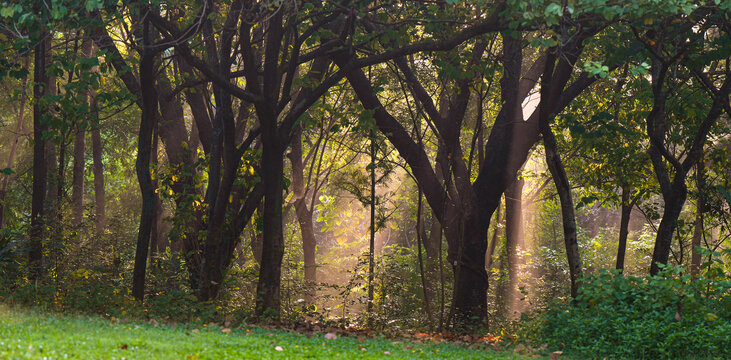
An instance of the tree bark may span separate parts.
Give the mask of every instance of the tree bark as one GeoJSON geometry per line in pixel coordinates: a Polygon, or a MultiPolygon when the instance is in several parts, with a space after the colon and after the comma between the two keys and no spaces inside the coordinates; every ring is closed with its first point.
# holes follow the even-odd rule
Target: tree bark
{"type": "Polygon", "coordinates": [[[35,46],[34,61],[34,88],[33,117],[34,131],[32,204],[31,214],[30,243],[28,255],[29,279],[36,280],[41,277],[42,265],[43,243],[45,223],[45,203],[47,179],[46,142],[43,138],[43,134],[47,131],[48,127],[44,117],[48,107],[43,97],[48,91],[48,78],[46,74],[47,43],[51,41],[49,31],[42,29],[39,43],[35,46]]]}
{"type": "Polygon", "coordinates": [[[284,250],[284,242],[282,225],[283,183],[283,153],[278,139],[275,135],[276,129],[273,119],[263,122],[262,137],[262,163],[267,165],[262,167],[264,190],[263,234],[261,264],[257,286],[256,313],[257,317],[271,316],[278,320],[280,308],[281,266],[284,250]]]}
{"type": "MultiPolygon", "coordinates": [[[[25,90],[28,82],[28,77],[26,76],[22,84],[23,91],[17,112],[18,114],[14,138],[13,137],[11,148],[8,156],[7,167],[8,169],[12,169],[17,151],[18,146],[23,130],[26,104],[27,102],[27,98],[25,90]]],[[[6,209],[5,203],[7,196],[7,191],[10,180],[10,174],[4,174],[2,177],[2,182],[0,186],[0,229],[4,229],[6,225],[5,209],[6,209]]],[[[26,57],[25,68],[29,67],[29,61],[26,57]]]]}
{"type": "MultiPolygon", "coordinates": [[[[92,167],[94,178],[94,199],[95,203],[94,207],[95,211],[95,228],[97,235],[102,234],[106,225],[105,202],[105,187],[103,158],[103,149],[101,141],[100,126],[97,119],[97,123],[93,125],[91,132],[92,146],[92,154],[93,162],[92,167]]],[[[96,101],[92,98],[92,107],[96,114],[96,101]]]]}
{"type": "Polygon", "coordinates": [[[133,276],[132,294],[139,302],[144,300],[147,258],[154,215],[154,191],[152,185],[150,166],[153,131],[156,122],[157,100],[157,94],[155,88],[155,65],[154,58],[155,54],[150,48],[151,41],[150,36],[150,20],[146,19],[143,26],[143,46],[140,61],[139,75],[142,101],[142,112],[138,140],[138,150],[136,164],[136,171],[142,195],[142,205],[135,257],[133,276]]]}
{"type": "Polygon", "coordinates": [[[557,189],[561,206],[564,239],[569,268],[571,283],[570,289],[571,295],[574,299],[578,294],[578,288],[582,272],[580,256],[578,247],[576,222],[573,203],[570,190],[570,185],[558,153],[556,141],[551,129],[547,123],[543,128],[544,143],[546,155],[546,161],[557,189]]]}
{"type": "Polygon", "coordinates": [[[616,269],[623,273],[625,263],[625,258],[629,228],[629,225],[633,204],[630,199],[631,193],[631,188],[624,186],[622,187],[621,208],[621,212],[618,247],[616,262],[616,269]]]}
{"type": "MultiPolygon", "coordinates": [[[[302,129],[299,125],[295,130],[292,139],[291,151],[289,157],[292,168],[292,188],[294,199],[294,205],[302,239],[304,269],[305,293],[304,299],[307,304],[313,304],[316,294],[315,289],[317,280],[316,271],[316,242],[313,224],[313,215],[312,211],[307,204],[307,191],[304,179],[304,170],[302,144],[302,129]]],[[[312,161],[317,161],[313,156],[312,161]]],[[[316,197],[315,192],[311,196],[316,197]]]]}
{"type": "MultiPolygon", "coordinates": [[[[72,202],[73,224],[78,232],[78,241],[81,242],[81,228],[83,220],[84,208],[84,180],[85,164],[86,142],[86,121],[78,124],[74,137],[73,163],[72,178],[72,202]]],[[[93,42],[88,38],[83,40],[81,48],[82,55],[86,58],[91,58],[93,42]]],[[[92,93],[93,89],[87,89],[82,93],[91,111],[92,93]]]]}
{"type": "Polygon", "coordinates": [[[74,226],[79,233],[79,239],[81,238],[80,229],[83,221],[84,205],[83,203],[84,185],[85,153],[86,149],[86,130],[80,125],[75,134],[73,156],[72,193],[72,198],[73,218],[74,226]]]}
{"type": "Polygon", "coordinates": [[[700,272],[701,262],[701,255],[697,248],[701,247],[704,230],[704,223],[703,225],[705,206],[705,180],[704,178],[705,166],[702,155],[698,162],[696,165],[696,185],[697,189],[696,210],[696,216],[693,235],[691,244],[692,248],[691,263],[690,269],[692,277],[697,277],[700,272]]]}
{"type": "Polygon", "coordinates": [[[376,204],[376,196],[375,192],[376,184],[375,170],[376,162],[376,145],[374,139],[374,134],[371,129],[370,136],[370,202],[370,225],[369,229],[370,235],[369,242],[368,265],[368,281],[367,296],[368,294],[367,311],[369,314],[372,312],[374,296],[374,283],[375,245],[376,226],[375,222],[376,204]]]}
{"type": "Polygon", "coordinates": [[[578,247],[576,222],[570,184],[560,157],[556,140],[550,125],[552,119],[555,114],[550,105],[559,97],[556,89],[562,89],[566,80],[560,77],[561,72],[565,67],[565,54],[561,53],[559,48],[551,48],[545,65],[546,69],[541,80],[541,101],[537,110],[539,114],[539,125],[544,144],[546,162],[557,190],[561,206],[564,239],[571,283],[570,292],[572,298],[576,298],[582,272],[581,261],[578,247]]]}

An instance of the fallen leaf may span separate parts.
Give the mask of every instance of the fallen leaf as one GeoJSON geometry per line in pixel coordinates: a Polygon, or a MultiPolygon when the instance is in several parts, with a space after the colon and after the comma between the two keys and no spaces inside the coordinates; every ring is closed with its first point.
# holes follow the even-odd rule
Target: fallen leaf
{"type": "Polygon", "coordinates": [[[221,329],[221,332],[224,333],[229,334],[231,333],[231,329],[229,328],[225,328],[221,329]]]}
{"type": "Polygon", "coordinates": [[[280,346],[276,346],[275,349],[277,351],[283,351],[283,348],[280,346]]]}
{"type": "Polygon", "coordinates": [[[676,312],[675,315],[675,320],[677,321],[681,321],[682,319],[680,314],[678,313],[680,312],[676,312]]]}
{"type": "Polygon", "coordinates": [[[324,337],[329,340],[333,340],[337,339],[337,335],[334,333],[331,332],[326,334],[325,333],[324,337]]]}

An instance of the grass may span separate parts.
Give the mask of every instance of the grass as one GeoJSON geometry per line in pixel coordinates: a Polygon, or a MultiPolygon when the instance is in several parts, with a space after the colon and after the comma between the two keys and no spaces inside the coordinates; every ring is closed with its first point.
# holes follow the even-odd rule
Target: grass
{"type": "Polygon", "coordinates": [[[325,339],[323,334],[308,337],[297,333],[252,327],[235,329],[230,333],[223,333],[219,327],[212,328],[202,327],[196,330],[183,326],[172,327],[130,322],[116,322],[96,317],[48,314],[0,304],[0,359],[85,359],[89,358],[112,359],[348,359],[489,359],[522,359],[511,353],[470,349],[452,344],[415,344],[384,339],[366,339],[362,341],[352,337],[339,337],[333,340],[325,339]]]}

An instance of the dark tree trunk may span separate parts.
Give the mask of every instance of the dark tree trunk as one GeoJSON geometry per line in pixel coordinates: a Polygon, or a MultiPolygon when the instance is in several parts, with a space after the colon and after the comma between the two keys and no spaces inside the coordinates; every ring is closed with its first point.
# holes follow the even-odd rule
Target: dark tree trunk
{"type": "Polygon", "coordinates": [[[417,242],[417,248],[419,271],[423,292],[423,297],[424,309],[427,314],[428,326],[431,331],[433,324],[433,317],[430,302],[431,302],[430,285],[425,272],[424,263],[422,253],[422,244],[424,239],[423,232],[423,195],[420,187],[418,190],[416,230],[417,242]]]}
{"type": "Polygon", "coordinates": [[[85,142],[86,132],[83,127],[80,126],[75,135],[73,156],[72,201],[74,227],[79,231],[83,220],[84,204],[83,205],[84,183],[85,155],[86,147],[85,142]]]}
{"type": "MultiPolygon", "coordinates": [[[[17,110],[18,116],[15,130],[15,134],[13,138],[11,148],[8,157],[7,166],[5,167],[12,169],[17,151],[18,146],[23,130],[25,113],[25,109],[27,101],[27,96],[24,90],[21,95],[21,99],[17,110]]],[[[0,186],[0,229],[4,229],[6,225],[5,208],[6,210],[5,203],[7,195],[7,191],[11,176],[5,173],[2,177],[2,182],[0,186]]],[[[22,89],[26,89],[28,77],[26,76],[22,84],[22,89]]],[[[29,62],[28,58],[26,58],[25,67],[28,68],[29,62]]]]}
{"type": "Polygon", "coordinates": [[[655,58],[652,64],[652,75],[653,107],[646,119],[646,130],[650,138],[651,144],[649,153],[653,168],[661,188],[664,204],[663,216],[658,229],[650,271],[651,276],[657,274],[660,269],[660,264],[667,264],[671,248],[672,238],[678,223],[678,218],[683,208],[688,192],[686,184],[686,178],[688,173],[702,158],[703,147],[710,131],[722,113],[724,108],[728,108],[728,97],[731,90],[731,78],[726,77],[721,88],[717,88],[714,84],[708,81],[705,74],[694,72],[695,77],[702,82],[712,95],[713,102],[705,118],[701,121],[683,160],[672,154],[665,144],[668,126],[666,122],[666,102],[669,91],[665,89],[666,78],[671,71],[671,63],[655,58]],[[667,163],[672,167],[672,173],[668,168],[667,163]]]}
{"type": "Polygon", "coordinates": [[[47,44],[50,40],[50,35],[47,30],[42,30],[39,43],[35,46],[34,63],[34,100],[33,105],[34,143],[33,152],[34,156],[33,169],[32,204],[31,214],[30,243],[28,255],[29,275],[29,280],[36,280],[41,276],[44,231],[45,203],[47,179],[46,142],[43,138],[43,134],[48,130],[47,123],[43,118],[47,111],[47,105],[41,98],[47,93],[48,79],[46,75],[46,52],[47,44]]]}
{"type": "Polygon", "coordinates": [[[551,129],[547,124],[543,128],[544,143],[546,155],[546,161],[557,189],[561,206],[564,239],[569,268],[569,272],[571,280],[571,296],[575,298],[578,293],[579,282],[581,277],[582,272],[580,256],[578,247],[576,222],[573,203],[570,190],[570,185],[558,153],[556,141],[551,129]]]}
{"type": "Polygon", "coordinates": [[[488,279],[485,267],[485,255],[487,248],[487,227],[483,226],[486,221],[481,217],[466,213],[463,217],[463,223],[460,227],[462,241],[458,253],[457,258],[453,263],[455,278],[453,293],[453,311],[452,322],[456,329],[471,324],[487,325],[487,301],[488,279]]]}
{"type": "Polygon", "coordinates": [[[368,265],[368,284],[367,293],[368,297],[367,310],[368,314],[372,313],[374,294],[374,283],[375,245],[376,223],[375,224],[376,202],[376,196],[375,192],[376,184],[375,170],[376,162],[376,145],[374,139],[374,134],[371,130],[370,137],[370,219],[370,226],[369,230],[370,234],[369,242],[368,265]]]}
{"type": "Polygon", "coordinates": [[[154,215],[154,193],[151,176],[150,165],[153,130],[155,126],[157,106],[157,94],[155,88],[155,69],[154,54],[149,47],[151,42],[150,35],[150,23],[148,18],[144,21],[143,36],[143,47],[140,62],[139,74],[142,102],[142,113],[138,141],[138,151],[136,163],[136,171],[142,195],[142,209],[140,217],[140,224],[137,241],[133,277],[132,293],[136,300],[140,301],[144,299],[147,258],[154,215]]]}
{"type": "MultiPolygon", "coordinates": [[[[73,225],[79,233],[79,241],[81,238],[81,226],[83,221],[84,207],[84,179],[85,165],[86,143],[86,121],[77,125],[77,129],[75,133],[73,157],[72,193],[73,225]]],[[[82,43],[81,51],[85,58],[92,58],[92,48],[93,42],[87,38],[82,43]]],[[[92,89],[86,89],[83,94],[90,110],[91,108],[92,89]]]]}
{"type": "Polygon", "coordinates": [[[313,303],[316,295],[315,288],[317,283],[316,268],[317,270],[316,259],[316,240],[314,235],[313,218],[312,212],[307,209],[304,199],[300,199],[295,204],[296,215],[300,226],[302,238],[304,269],[304,278],[307,288],[305,294],[305,301],[309,304],[313,303]]]}
{"type": "Polygon", "coordinates": [[[226,215],[229,211],[229,200],[231,196],[240,158],[236,158],[236,148],[234,142],[235,127],[230,96],[217,86],[215,90],[217,105],[214,123],[214,141],[212,141],[211,174],[207,196],[211,208],[201,270],[201,278],[199,299],[203,301],[213,299],[217,296],[223,282],[225,269],[224,258],[230,243],[236,240],[228,236],[231,224],[226,221],[226,215]]]}
{"type": "Polygon", "coordinates": [[[562,70],[562,63],[564,54],[559,53],[557,49],[551,49],[546,64],[546,69],[541,80],[541,102],[538,109],[539,115],[539,125],[544,144],[546,162],[557,190],[561,206],[564,239],[568,263],[571,284],[570,289],[571,296],[575,299],[578,294],[579,283],[582,272],[577,236],[577,228],[570,184],[560,157],[556,140],[550,125],[551,120],[555,113],[550,107],[557,95],[551,92],[553,81],[558,81],[561,88],[560,82],[565,81],[560,78],[554,80],[554,76],[562,70]],[[559,66],[555,66],[558,58],[559,66]]]}
{"type": "MultiPolygon", "coordinates": [[[[289,155],[292,168],[292,190],[294,198],[294,205],[298,223],[299,223],[302,241],[304,268],[304,279],[306,287],[304,300],[308,304],[313,303],[316,294],[315,289],[317,280],[316,273],[316,242],[313,223],[313,214],[307,204],[307,189],[305,188],[302,143],[302,127],[297,127],[294,131],[292,139],[291,151],[289,155]]],[[[314,192],[311,197],[317,197],[314,192]]],[[[312,161],[315,161],[314,156],[312,161]]]]}
{"type": "MultiPolygon", "coordinates": [[[[106,225],[105,202],[105,187],[103,158],[103,150],[99,125],[98,123],[93,125],[91,132],[92,143],[93,173],[94,176],[95,226],[97,234],[102,234],[106,225]]],[[[92,108],[96,107],[95,100],[92,100],[92,108]]]]}
{"type": "Polygon", "coordinates": [[[622,271],[624,270],[625,262],[625,258],[630,221],[633,204],[630,199],[631,195],[631,189],[628,187],[622,187],[621,212],[618,247],[616,262],[616,269],[622,271]]]}
{"type": "Polygon", "coordinates": [[[659,226],[652,258],[652,263],[650,273],[653,275],[657,274],[660,269],[659,264],[667,264],[670,252],[673,235],[677,226],[678,219],[683,208],[687,197],[687,188],[685,184],[685,176],[680,176],[676,175],[676,181],[674,181],[672,189],[668,194],[670,196],[663,196],[665,201],[662,219],[659,226]]]}
{"type": "Polygon", "coordinates": [[[696,166],[696,185],[697,189],[696,210],[696,216],[691,246],[692,246],[691,265],[690,267],[691,275],[695,277],[700,273],[701,259],[701,255],[697,248],[701,247],[704,230],[704,213],[706,205],[705,204],[705,184],[704,173],[705,171],[703,157],[702,154],[696,166]]]}
{"type": "Polygon", "coordinates": [[[153,217],[151,227],[149,252],[148,254],[149,264],[152,266],[154,258],[160,245],[161,237],[162,204],[159,196],[158,185],[159,174],[158,161],[159,161],[158,156],[159,147],[158,124],[153,128],[152,145],[150,154],[151,158],[150,160],[152,168],[157,172],[152,181],[153,199],[153,217]]]}
{"type": "Polygon", "coordinates": [[[283,156],[276,130],[274,119],[262,122],[262,143],[263,147],[262,156],[262,167],[264,190],[263,233],[262,254],[257,288],[256,307],[256,316],[261,317],[271,315],[278,320],[280,308],[281,265],[284,252],[284,242],[282,224],[283,180],[283,156]]]}

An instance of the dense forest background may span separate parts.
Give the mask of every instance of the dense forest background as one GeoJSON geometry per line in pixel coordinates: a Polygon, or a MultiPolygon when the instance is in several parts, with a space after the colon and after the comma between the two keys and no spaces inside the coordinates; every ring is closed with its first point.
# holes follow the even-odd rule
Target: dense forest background
{"type": "Polygon", "coordinates": [[[479,327],[509,327],[524,313],[542,313],[556,320],[556,303],[617,301],[645,290],[651,295],[626,306],[654,306],[671,320],[697,310],[700,327],[709,325],[708,313],[725,321],[721,334],[730,329],[731,219],[731,78],[731,1],[406,1],[212,0],[194,1],[20,0],[0,2],[0,169],[0,295],[5,300],[59,309],[186,319],[215,318],[242,321],[327,321],[370,328],[471,331],[479,327]]]}

